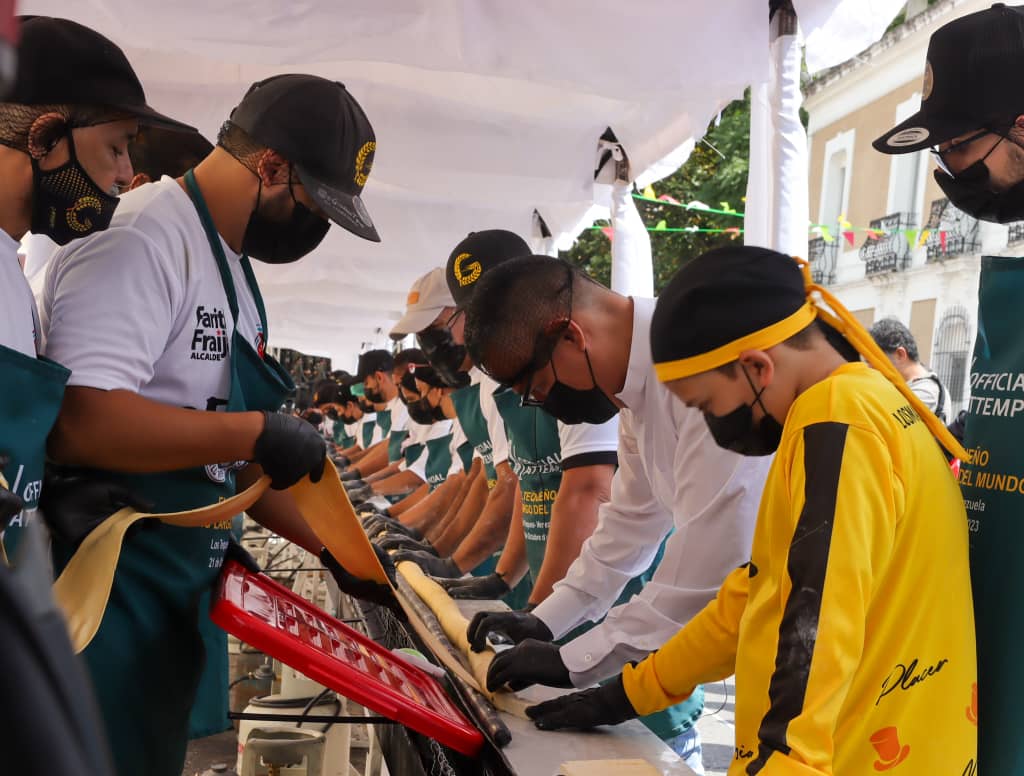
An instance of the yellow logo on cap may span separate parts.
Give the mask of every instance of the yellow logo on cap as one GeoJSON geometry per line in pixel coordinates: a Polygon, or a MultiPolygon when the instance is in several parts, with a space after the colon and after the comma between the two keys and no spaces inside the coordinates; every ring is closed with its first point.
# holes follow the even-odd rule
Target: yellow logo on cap
{"type": "Polygon", "coordinates": [[[457,256],[454,262],[454,273],[456,278],[461,286],[466,286],[472,284],[480,277],[482,270],[480,263],[475,261],[467,266],[464,271],[462,265],[463,261],[472,258],[470,253],[462,253],[457,256]]]}
{"type": "Polygon", "coordinates": [[[407,307],[417,303],[420,297],[419,291],[412,291],[408,294],[407,301],[407,307]]]}
{"type": "Polygon", "coordinates": [[[369,141],[360,148],[357,154],[355,162],[355,173],[354,180],[357,185],[364,186],[366,183],[372,167],[373,159],[373,155],[375,151],[376,145],[375,141],[369,141]]]}
{"type": "Polygon", "coordinates": [[[934,82],[933,68],[930,62],[926,62],[926,66],[922,86],[922,101],[928,100],[933,90],[934,82]]]}

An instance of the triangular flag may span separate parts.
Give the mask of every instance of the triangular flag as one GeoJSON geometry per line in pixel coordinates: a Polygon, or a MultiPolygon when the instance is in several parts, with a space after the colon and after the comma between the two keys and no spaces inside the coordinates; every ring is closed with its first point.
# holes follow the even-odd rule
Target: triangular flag
{"type": "Polygon", "coordinates": [[[661,201],[667,202],[674,205],[680,205],[679,201],[667,194],[662,194],[657,198],[661,201]]]}
{"type": "Polygon", "coordinates": [[[736,211],[730,206],[728,202],[720,202],[721,209],[727,213],[735,213],[736,211]]]}
{"type": "Polygon", "coordinates": [[[918,230],[908,229],[905,231],[905,235],[908,245],[913,250],[917,242],[918,230]]]}
{"type": "Polygon", "coordinates": [[[835,242],[835,238],[832,236],[831,232],[827,226],[821,226],[821,235],[826,243],[831,244],[835,242]]]}
{"type": "Polygon", "coordinates": [[[846,240],[851,248],[855,246],[855,235],[853,231],[844,231],[843,236],[846,240]]]}
{"type": "Polygon", "coordinates": [[[611,226],[606,226],[601,228],[601,231],[606,237],[609,241],[613,241],[613,235],[614,231],[611,226]]]}
{"type": "Polygon", "coordinates": [[[697,200],[693,200],[687,203],[686,207],[690,209],[705,210],[710,210],[711,208],[706,204],[697,200]]]}
{"type": "Polygon", "coordinates": [[[838,217],[838,222],[841,228],[848,231],[853,229],[852,225],[846,218],[845,214],[840,214],[838,217]]]}
{"type": "Polygon", "coordinates": [[[648,184],[643,191],[643,197],[650,199],[657,199],[656,195],[652,185],[648,184]]]}
{"type": "Polygon", "coordinates": [[[667,225],[666,220],[662,220],[657,223],[654,229],[656,231],[663,231],[667,229],[667,225]]]}
{"type": "Polygon", "coordinates": [[[922,247],[925,245],[928,238],[930,234],[930,230],[925,229],[921,231],[919,239],[917,243],[917,247],[922,247]]]}
{"type": "Polygon", "coordinates": [[[943,230],[939,233],[941,248],[944,253],[947,248],[947,232],[943,230]]]}
{"type": "Polygon", "coordinates": [[[730,238],[734,240],[741,234],[741,229],[737,227],[731,227],[733,228],[728,228],[724,230],[724,232],[730,234],[730,238]]]}

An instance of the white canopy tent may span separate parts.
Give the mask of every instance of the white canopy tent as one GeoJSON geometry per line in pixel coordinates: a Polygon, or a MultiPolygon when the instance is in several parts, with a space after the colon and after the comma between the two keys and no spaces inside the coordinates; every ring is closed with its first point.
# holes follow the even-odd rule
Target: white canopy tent
{"type": "MultiPolygon", "coordinates": [[[[593,185],[597,138],[610,126],[627,152],[641,186],[675,171],[713,115],[748,86],[766,82],[770,73],[767,0],[380,0],[374,3],[332,0],[78,0],[23,0],[20,12],[70,17],[98,29],[124,47],[156,108],[196,125],[210,139],[251,82],[279,72],[309,72],[343,81],[362,104],[377,132],[378,149],[364,199],[384,241],[373,245],[334,227],[316,253],[287,267],[255,264],[268,306],[272,345],[333,357],[338,368],[351,368],[364,344],[380,345],[404,307],[407,289],[417,276],[446,260],[449,249],[472,229],[508,227],[542,246],[533,211],[540,213],[558,249],[567,249],[580,230],[608,211],[610,187],[593,185]]],[[[841,61],[875,41],[902,4],[901,0],[794,0],[808,46],[806,60],[817,69],[841,61]]]]}

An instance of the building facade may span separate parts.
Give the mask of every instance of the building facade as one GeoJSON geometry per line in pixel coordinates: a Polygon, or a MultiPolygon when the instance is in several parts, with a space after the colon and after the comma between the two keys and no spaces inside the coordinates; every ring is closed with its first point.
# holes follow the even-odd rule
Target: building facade
{"type": "Polygon", "coordinates": [[[1016,255],[1024,251],[1024,223],[1005,226],[976,221],[949,204],[933,177],[934,164],[929,151],[897,156],[884,155],[874,150],[870,142],[919,109],[928,42],[932,32],[956,17],[988,8],[991,0],[940,0],[931,4],[922,0],[908,5],[905,22],[857,57],[822,74],[805,86],[810,154],[809,165],[810,216],[815,226],[808,252],[814,276],[831,290],[867,326],[884,317],[895,317],[907,324],[917,339],[922,361],[935,370],[948,388],[954,411],[965,408],[969,397],[968,375],[976,330],[977,290],[981,255],[1016,255]]]}

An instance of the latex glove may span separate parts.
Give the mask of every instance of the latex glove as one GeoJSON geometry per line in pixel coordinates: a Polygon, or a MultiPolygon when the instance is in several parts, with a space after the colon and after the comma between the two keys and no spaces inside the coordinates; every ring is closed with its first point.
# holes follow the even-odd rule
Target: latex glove
{"type": "MultiPolygon", "coordinates": [[[[397,614],[405,615],[389,586],[372,580],[361,579],[351,574],[340,564],[326,548],[320,550],[320,559],[333,576],[342,591],[356,598],[388,608],[397,614]]],[[[387,576],[394,586],[396,578],[395,565],[387,554],[374,548],[387,576]]]]}
{"type": "MultiPolygon", "coordinates": [[[[89,476],[81,472],[47,466],[39,505],[41,513],[54,538],[76,548],[95,528],[114,513],[126,507],[130,507],[140,512],[150,512],[155,508],[152,503],[135,495],[122,485],[89,476]]],[[[151,521],[145,520],[134,524],[143,527],[151,521]]]]}
{"type": "Polygon", "coordinates": [[[487,688],[493,691],[507,684],[512,690],[517,691],[534,684],[539,684],[552,687],[568,688],[573,686],[569,671],[560,655],[560,647],[556,643],[527,639],[517,645],[498,654],[492,662],[487,675],[487,688]]]}
{"type": "Polygon", "coordinates": [[[349,478],[342,480],[344,488],[349,491],[364,487],[366,484],[364,480],[360,478],[349,478]]]}
{"type": "Polygon", "coordinates": [[[261,573],[262,570],[252,555],[237,541],[231,538],[225,551],[224,561],[232,560],[238,563],[252,573],[261,573]]]}
{"type": "Polygon", "coordinates": [[[510,592],[510,588],[501,575],[496,573],[480,577],[464,577],[452,580],[445,580],[439,583],[446,589],[452,599],[485,599],[492,600],[500,598],[510,592]]]}
{"type": "Polygon", "coordinates": [[[416,541],[425,541],[423,535],[416,529],[402,524],[399,520],[382,515],[378,522],[380,528],[395,536],[403,536],[416,541]]]}
{"type": "Polygon", "coordinates": [[[441,558],[422,550],[399,550],[392,557],[395,564],[405,561],[410,561],[416,563],[427,574],[434,577],[449,578],[461,576],[462,572],[451,558],[441,558]]]}
{"type": "Polygon", "coordinates": [[[265,425],[254,446],[254,459],[271,478],[271,488],[278,490],[287,489],[308,474],[313,482],[318,482],[322,476],[326,459],[326,443],[315,428],[301,418],[280,413],[264,411],[265,425]]]}
{"type": "Polygon", "coordinates": [[[361,480],[361,476],[357,469],[351,469],[346,471],[342,471],[339,476],[342,482],[345,483],[357,480],[361,480]]]}
{"type": "Polygon", "coordinates": [[[487,636],[492,631],[497,631],[507,636],[515,644],[530,638],[542,641],[553,641],[553,634],[546,624],[535,615],[525,612],[511,612],[477,612],[470,623],[467,634],[472,650],[478,652],[485,650],[487,636]]]}
{"type": "Polygon", "coordinates": [[[333,455],[332,460],[338,469],[347,469],[351,463],[350,459],[346,456],[342,455],[333,455]]]}
{"type": "Polygon", "coordinates": [[[624,691],[621,674],[606,684],[579,692],[570,694],[526,708],[526,713],[540,730],[555,730],[567,728],[586,729],[601,725],[614,725],[639,717],[624,691]]]}
{"type": "Polygon", "coordinates": [[[439,557],[435,548],[428,542],[422,541],[418,541],[408,536],[387,531],[383,536],[378,536],[373,542],[388,552],[402,550],[416,550],[426,552],[439,557]]]}

